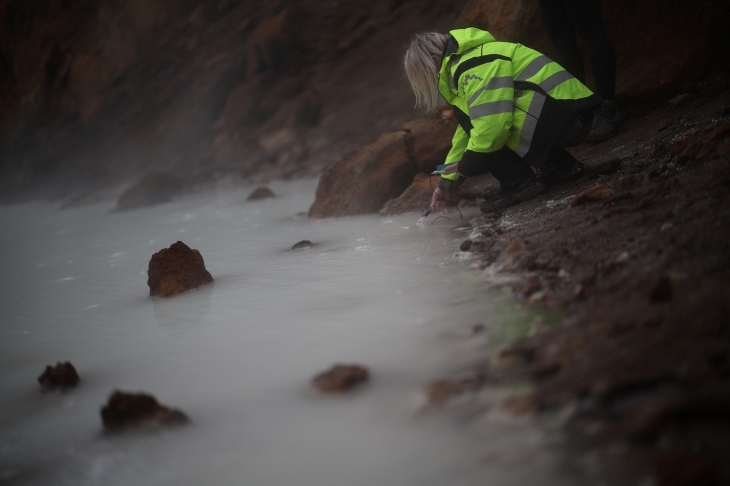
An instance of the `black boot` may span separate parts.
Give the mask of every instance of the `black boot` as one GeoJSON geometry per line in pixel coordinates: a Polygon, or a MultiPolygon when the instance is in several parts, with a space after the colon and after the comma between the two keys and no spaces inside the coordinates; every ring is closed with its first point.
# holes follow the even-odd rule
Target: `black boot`
{"type": "Polygon", "coordinates": [[[562,182],[580,177],[585,169],[585,165],[581,163],[576,159],[564,148],[554,148],[545,164],[540,170],[539,180],[546,186],[554,185],[562,182]]]}

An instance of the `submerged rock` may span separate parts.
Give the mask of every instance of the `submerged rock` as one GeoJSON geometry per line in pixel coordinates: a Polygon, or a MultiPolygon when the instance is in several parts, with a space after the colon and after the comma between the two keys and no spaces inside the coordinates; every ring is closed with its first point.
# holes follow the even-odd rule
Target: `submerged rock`
{"type": "Polygon", "coordinates": [[[148,285],[150,289],[150,296],[169,297],[192,289],[213,282],[211,274],[206,270],[202,256],[198,250],[190,248],[179,240],[167,249],[163,249],[153,255],[149,263],[148,272],[148,285]]]}
{"type": "Polygon", "coordinates": [[[313,247],[313,243],[311,241],[307,240],[302,240],[292,246],[291,250],[297,250],[308,249],[313,247]]]}
{"type": "Polygon", "coordinates": [[[275,195],[269,187],[265,186],[259,186],[247,197],[246,201],[252,201],[275,197],[275,195]]]}
{"type": "Polygon", "coordinates": [[[170,201],[172,196],[178,194],[184,189],[185,183],[181,178],[161,171],[150,171],[139,181],[126,189],[120,196],[117,203],[117,210],[124,210],[153,205],[170,201]]]}
{"type": "Polygon", "coordinates": [[[75,387],[80,380],[75,367],[68,361],[63,363],[58,362],[55,367],[48,365],[42,375],[38,377],[38,381],[44,391],[50,391],[57,390],[64,391],[68,388],[75,387]]]}
{"type": "Polygon", "coordinates": [[[314,377],[312,381],[313,386],[322,392],[331,393],[342,393],[347,392],[369,380],[369,372],[367,368],[359,365],[345,365],[339,364],[334,366],[329,370],[321,373],[314,377]]]}
{"type": "Polygon", "coordinates": [[[426,399],[426,408],[437,407],[444,406],[452,399],[458,396],[476,393],[489,383],[488,377],[482,373],[475,373],[474,375],[461,378],[462,379],[441,379],[430,382],[422,389],[426,399]]]}
{"type": "Polygon", "coordinates": [[[119,430],[130,427],[155,427],[181,425],[189,422],[187,415],[181,411],[162,405],[151,395],[143,393],[129,393],[115,390],[110,396],[106,405],[101,408],[102,421],[105,429],[111,431],[119,430]]]}

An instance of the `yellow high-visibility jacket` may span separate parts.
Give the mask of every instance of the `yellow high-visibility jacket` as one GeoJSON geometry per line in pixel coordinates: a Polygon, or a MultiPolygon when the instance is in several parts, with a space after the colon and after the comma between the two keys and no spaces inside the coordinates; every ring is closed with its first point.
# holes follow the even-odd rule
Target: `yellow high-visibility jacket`
{"type": "MultiPolygon", "coordinates": [[[[600,103],[600,98],[558,64],[540,53],[520,44],[496,41],[490,33],[476,28],[451,30],[449,41],[444,49],[438,84],[439,92],[453,108],[459,122],[446,163],[457,162],[465,157],[491,153],[507,147],[535,167],[541,168],[560,134],[576,111],[591,108],[600,103]]],[[[453,180],[459,176],[456,172],[442,177],[453,180]]]]}

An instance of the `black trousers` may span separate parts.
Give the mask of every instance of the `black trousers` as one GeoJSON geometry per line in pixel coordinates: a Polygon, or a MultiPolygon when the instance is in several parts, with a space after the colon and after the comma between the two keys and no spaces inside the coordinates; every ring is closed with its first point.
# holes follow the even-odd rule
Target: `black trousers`
{"type": "Polygon", "coordinates": [[[616,76],[615,57],[613,46],[604,28],[602,16],[602,0],[539,0],[542,18],[552,43],[558,55],[558,62],[575,77],[585,83],[585,68],[575,34],[580,37],[585,47],[592,70],[598,95],[605,100],[613,100],[615,96],[615,80],[616,76]]]}
{"type": "MultiPolygon", "coordinates": [[[[517,186],[535,176],[531,166],[526,161],[507,146],[503,147],[495,152],[485,153],[467,152],[459,163],[459,172],[465,176],[474,176],[489,172],[500,182],[501,189],[506,190],[517,186]]],[[[593,117],[593,108],[575,112],[569,122],[557,139],[555,146],[550,152],[544,166],[549,170],[556,170],[572,164],[577,160],[564,148],[577,145],[583,141],[589,133],[593,117]]]]}

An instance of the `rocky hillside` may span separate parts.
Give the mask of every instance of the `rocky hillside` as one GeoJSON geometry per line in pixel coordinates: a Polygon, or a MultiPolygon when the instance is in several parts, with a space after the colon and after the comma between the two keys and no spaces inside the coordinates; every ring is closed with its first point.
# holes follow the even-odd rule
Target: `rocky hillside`
{"type": "MultiPolygon", "coordinates": [[[[87,188],[115,187],[154,169],[172,172],[192,184],[208,182],[225,175],[253,178],[308,176],[415,117],[412,97],[399,62],[412,33],[470,25],[490,29],[498,38],[522,42],[552,54],[534,1],[375,0],[369,3],[314,0],[231,1],[169,0],[2,0],[0,6],[0,199],[9,202],[45,195],[64,198],[87,188]]],[[[704,8],[682,2],[615,0],[605,2],[607,24],[618,54],[620,96],[643,101],[728,69],[727,3],[709,1],[704,8]]]]}

